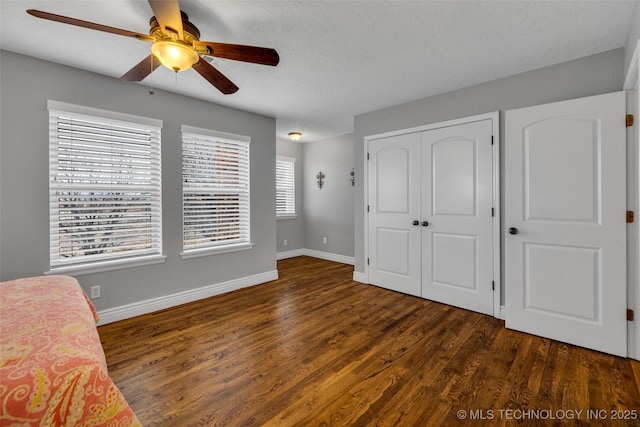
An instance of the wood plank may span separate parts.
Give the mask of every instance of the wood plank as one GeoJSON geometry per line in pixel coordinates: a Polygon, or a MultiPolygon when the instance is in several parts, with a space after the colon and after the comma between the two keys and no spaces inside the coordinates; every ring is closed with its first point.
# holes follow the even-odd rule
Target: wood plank
{"type": "MultiPolygon", "coordinates": [[[[494,419],[483,421],[487,425],[515,425],[518,421],[501,416],[500,410],[583,410],[579,424],[608,425],[586,419],[586,410],[640,410],[639,363],[503,328],[502,320],[352,281],[352,266],[306,257],[278,261],[280,280],[99,327],[111,375],[145,426],[288,426],[351,425],[404,426],[463,425],[470,421],[457,418],[457,410],[493,411],[494,419]]],[[[615,425],[639,425],[635,420],[615,425]]]]}

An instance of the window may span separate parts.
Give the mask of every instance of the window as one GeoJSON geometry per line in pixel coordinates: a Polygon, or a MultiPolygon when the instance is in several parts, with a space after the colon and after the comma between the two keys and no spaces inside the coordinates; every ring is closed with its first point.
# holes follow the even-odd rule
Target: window
{"type": "Polygon", "coordinates": [[[182,131],[183,220],[183,258],[251,248],[250,237],[250,138],[248,137],[183,126],[182,131]]]}
{"type": "Polygon", "coordinates": [[[51,273],[70,271],[94,272],[134,265],[143,265],[162,261],[161,210],[161,154],[160,141],[161,121],[56,102],[48,100],[50,143],[50,263],[51,273]]]}
{"type": "Polygon", "coordinates": [[[278,156],[276,160],[276,216],[279,218],[294,217],[296,216],[295,205],[295,158],[291,158],[278,156]]]}

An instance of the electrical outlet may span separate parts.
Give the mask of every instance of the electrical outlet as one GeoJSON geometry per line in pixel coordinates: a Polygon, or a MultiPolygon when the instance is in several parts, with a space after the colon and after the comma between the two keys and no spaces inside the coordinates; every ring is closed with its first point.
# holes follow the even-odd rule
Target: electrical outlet
{"type": "Polygon", "coordinates": [[[285,238],[283,242],[283,243],[285,247],[288,245],[288,242],[285,238]]]}
{"type": "Polygon", "coordinates": [[[327,243],[327,237],[323,237],[322,242],[322,243],[326,245],[327,243]]]}
{"type": "Polygon", "coordinates": [[[97,286],[91,286],[90,290],[91,292],[91,299],[96,299],[101,297],[101,289],[100,285],[95,285],[97,286]]]}

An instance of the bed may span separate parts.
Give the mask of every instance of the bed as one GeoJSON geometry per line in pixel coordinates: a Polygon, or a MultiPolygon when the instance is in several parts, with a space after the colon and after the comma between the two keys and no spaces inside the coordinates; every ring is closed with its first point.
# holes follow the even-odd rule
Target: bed
{"type": "Polygon", "coordinates": [[[106,361],[96,326],[98,319],[97,312],[75,279],[67,276],[44,276],[0,282],[0,426],[140,426],[138,419],[108,374],[106,361]]]}

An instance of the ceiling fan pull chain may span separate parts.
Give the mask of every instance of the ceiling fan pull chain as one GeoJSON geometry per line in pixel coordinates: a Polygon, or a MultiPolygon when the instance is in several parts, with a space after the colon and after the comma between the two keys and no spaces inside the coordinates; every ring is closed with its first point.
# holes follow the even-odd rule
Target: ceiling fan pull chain
{"type": "Polygon", "coordinates": [[[154,57],[152,54],[150,57],[150,82],[149,93],[150,95],[154,95],[153,82],[154,61],[154,57]]]}

